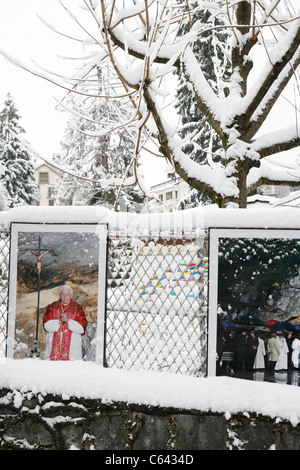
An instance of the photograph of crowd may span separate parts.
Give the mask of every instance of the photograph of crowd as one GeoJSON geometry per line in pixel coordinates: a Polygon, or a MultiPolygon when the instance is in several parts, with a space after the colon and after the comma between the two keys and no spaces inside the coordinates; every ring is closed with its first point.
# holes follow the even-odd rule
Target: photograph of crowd
{"type": "MultiPolygon", "coordinates": [[[[253,326],[249,328],[243,327],[231,326],[224,322],[226,326],[221,325],[218,330],[217,357],[217,375],[228,375],[235,376],[239,378],[258,378],[263,374],[263,380],[275,381],[275,372],[293,372],[295,373],[300,372],[300,329],[296,328],[290,327],[290,331],[283,331],[273,328],[258,329],[253,326]]],[[[288,373],[281,380],[288,380],[288,373]]]]}
{"type": "Polygon", "coordinates": [[[217,355],[216,375],[230,375],[234,377],[290,383],[292,381],[299,385],[300,375],[300,237],[262,238],[249,236],[240,238],[220,237],[218,243],[217,355]]]}

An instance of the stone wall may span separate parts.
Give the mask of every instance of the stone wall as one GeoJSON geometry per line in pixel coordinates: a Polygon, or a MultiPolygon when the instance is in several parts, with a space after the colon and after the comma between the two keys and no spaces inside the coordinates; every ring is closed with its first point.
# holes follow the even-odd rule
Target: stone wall
{"type": "Polygon", "coordinates": [[[2,388],[0,392],[0,449],[5,450],[23,449],[40,450],[67,450],[71,449],[88,450],[165,450],[169,451],[216,450],[300,450],[300,425],[294,427],[291,423],[248,413],[228,416],[223,414],[200,412],[202,411],[157,408],[119,403],[104,404],[99,400],[89,400],[63,396],[16,391],[2,388]]]}

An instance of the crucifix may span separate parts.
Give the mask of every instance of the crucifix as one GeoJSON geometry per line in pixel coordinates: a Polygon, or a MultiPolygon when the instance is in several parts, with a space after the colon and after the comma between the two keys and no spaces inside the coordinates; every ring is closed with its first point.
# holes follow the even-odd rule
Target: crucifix
{"type": "Polygon", "coordinates": [[[48,249],[46,250],[41,248],[41,238],[39,235],[38,240],[38,252],[33,252],[30,248],[29,250],[37,259],[37,289],[38,291],[37,310],[36,335],[35,344],[34,350],[31,351],[30,356],[33,357],[38,357],[40,352],[39,351],[37,345],[38,347],[38,335],[39,319],[40,297],[40,278],[42,267],[42,257],[48,253],[52,249],[48,249]]]}

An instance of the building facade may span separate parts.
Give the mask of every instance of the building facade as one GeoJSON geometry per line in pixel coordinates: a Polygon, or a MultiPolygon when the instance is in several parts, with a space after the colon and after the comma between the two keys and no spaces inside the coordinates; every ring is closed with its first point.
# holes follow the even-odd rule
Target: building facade
{"type": "Polygon", "coordinates": [[[157,198],[147,202],[143,211],[143,212],[148,213],[156,213],[171,212],[177,210],[180,200],[186,195],[190,188],[188,184],[180,178],[174,178],[161,183],[151,187],[150,189],[151,193],[157,198]]]}
{"type": "Polygon", "coordinates": [[[62,177],[59,171],[57,171],[50,166],[46,162],[38,165],[35,169],[36,173],[36,181],[38,185],[40,194],[38,205],[43,206],[53,206],[55,203],[59,183],[62,177]]]}

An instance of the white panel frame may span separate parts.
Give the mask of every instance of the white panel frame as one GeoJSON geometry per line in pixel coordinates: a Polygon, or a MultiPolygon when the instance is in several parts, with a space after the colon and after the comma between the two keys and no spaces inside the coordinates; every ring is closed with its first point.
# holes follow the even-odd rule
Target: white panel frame
{"type": "Polygon", "coordinates": [[[216,376],[217,332],[217,318],[218,296],[218,275],[219,265],[218,258],[219,238],[246,238],[285,239],[300,239],[300,229],[267,229],[259,228],[255,229],[251,228],[243,228],[245,229],[236,228],[232,229],[228,228],[209,228],[209,271],[208,280],[209,286],[208,290],[209,294],[208,305],[208,330],[207,353],[207,376],[216,376]]]}
{"type": "Polygon", "coordinates": [[[6,356],[13,359],[15,333],[17,281],[18,245],[19,232],[37,232],[43,233],[47,232],[62,233],[70,232],[85,233],[93,233],[97,235],[99,239],[98,274],[98,293],[96,337],[94,341],[95,347],[95,362],[102,365],[104,364],[105,350],[105,329],[106,307],[107,258],[107,247],[108,229],[107,224],[75,224],[31,223],[11,223],[11,230],[10,256],[9,273],[9,285],[8,308],[7,341],[7,347],[6,356]]]}

